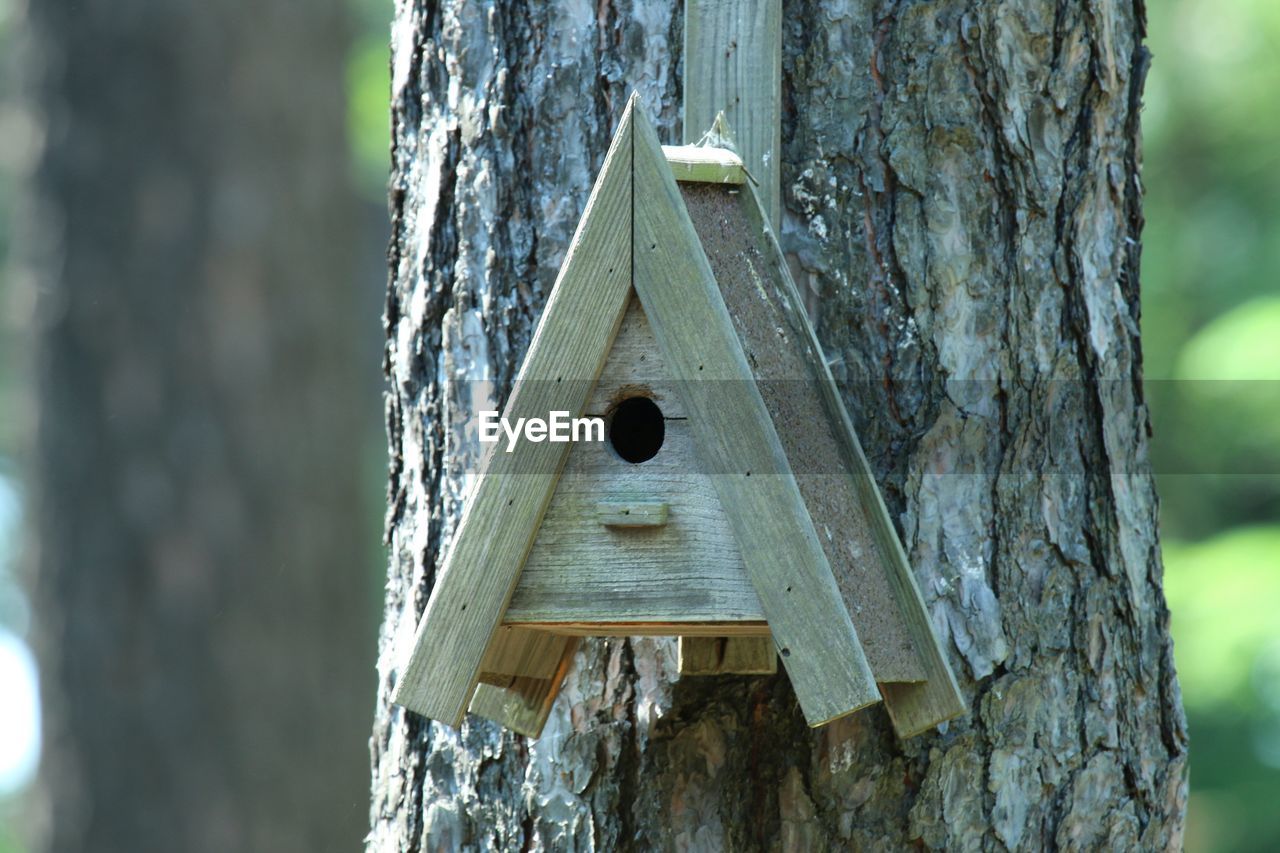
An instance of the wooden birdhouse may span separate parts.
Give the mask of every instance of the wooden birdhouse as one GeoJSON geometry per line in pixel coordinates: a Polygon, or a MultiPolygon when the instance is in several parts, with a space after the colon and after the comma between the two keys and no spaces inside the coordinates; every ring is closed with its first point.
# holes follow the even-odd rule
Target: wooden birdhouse
{"type": "Polygon", "coordinates": [[[526,441],[492,447],[474,485],[399,680],[394,700],[408,709],[457,727],[468,710],[537,737],[582,636],[679,635],[681,675],[773,671],[780,656],[809,725],[821,725],[883,699],[899,736],[911,736],[966,710],[781,252],[738,157],[721,148],[662,147],[632,98],[624,114],[503,415],[511,423],[560,411],[605,419],[606,441],[526,441]]]}

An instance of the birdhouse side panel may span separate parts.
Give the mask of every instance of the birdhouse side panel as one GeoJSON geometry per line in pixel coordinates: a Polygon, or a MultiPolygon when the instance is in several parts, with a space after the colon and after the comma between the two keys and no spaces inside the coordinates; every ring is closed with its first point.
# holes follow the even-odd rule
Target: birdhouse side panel
{"type": "Polygon", "coordinates": [[[742,552],[745,566],[808,724],[817,726],[880,700],[874,678],[773,426],[684,203],[652,126],[638,117],[633,138],[633,284],[654,329],[654,335],[685,403],[699,455],[714,468],[713,481],[742,552]]]}
{"type": "Polygon", "coordinates": [[[924,681],[925,675],[911,636],[899,618],[897,601],[882,565],[883,560],[853,482],[842,444],[823,399],[819,383],[824,380],[812,367],[823,359],[796,325],[776,270],[770,269],[771,254],[766,253],[761,229],[750,221],[748,206],[756,204],[750,195],[735,188],[686,183],[679,186],[762,394],[791,464],[804,499],[877,681],[924,681]]]}
{"type": "Polygon", "coordinates": [[[905,555],[823,357],[779,247],[748,186],[739,191],[702,185],[682,185],[681,189],[745,350],[753,355],[751,362],[790,459],[795,461],[798,482],[854,618],[897,733],[907,738],[966,712],[967,704],[936,635],[905,555]],[[827,431],[803,427],[819,421],[827,423],[827,431]],[[905,643],[912,647],[912,655],[899,654],[905,643]],[[846,478],[828,476],[843,469],[846,478]]]}

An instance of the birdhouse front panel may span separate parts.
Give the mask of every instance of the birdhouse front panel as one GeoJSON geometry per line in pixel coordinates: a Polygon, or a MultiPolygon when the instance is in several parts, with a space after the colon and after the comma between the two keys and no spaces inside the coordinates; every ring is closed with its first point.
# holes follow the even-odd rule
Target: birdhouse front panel
{"type": "Polygon", "coordinates": [[[633,295],[587,411],[606,420],[606,441],[573,444],[504,619],[505,624],[587,634],[769,634],[759,600],[746,574],[740,550],[706,466],[700,459],[687,417],[639,300],[633,295]]]}

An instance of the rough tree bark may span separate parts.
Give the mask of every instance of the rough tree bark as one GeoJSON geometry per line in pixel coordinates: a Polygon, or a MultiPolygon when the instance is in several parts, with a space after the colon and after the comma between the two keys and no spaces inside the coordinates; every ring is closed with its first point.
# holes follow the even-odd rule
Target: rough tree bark
{"type": "Polygon", "coordinates": [[[369,654],[376,633],[359,487],[362,405],[376,406],[373,389],[360,381],[355,273],[359,207],[348,180],[341,70],[349,37],[343,0],[311,1],[304,10],[287,3],[39,0],[27,5],[33,112],[45,139],[31,183],[35,203],[20,239],[41,297],[36,317],[38,444],[33,460],[34,565],[45,726],[41,789],[48,851],[350,850],[365,832],[369,654]]]}
{"type": "Polygon", "coordinates": [[[972,711],[941,732],[899,742],[879,709],[812,731],[803,724],[786,678],[676,679],[671,640],[597,641],[584,646],[542,739],[528,742],[471,717],[459,735],[388,706],[387,699],[453,525],[477,448],[457,427],[481,378],[508,389],[628,92],[636,88],[667,142],[678,141],[681,4],[643,0],[590,4],[403,0],[393,30],[393,236],[387,324],[390,573],[380,655],[370,850],[505,849],[900,849],[1177,848],[1185,801],[1186,735],[1167,632],[1137,328],[1141,212],[1139,112],[1145,65],[1142,2],[881,2],[788,0],[784,10],[783,240],[799,283],[811,289],[815,320],[972,711]]]}

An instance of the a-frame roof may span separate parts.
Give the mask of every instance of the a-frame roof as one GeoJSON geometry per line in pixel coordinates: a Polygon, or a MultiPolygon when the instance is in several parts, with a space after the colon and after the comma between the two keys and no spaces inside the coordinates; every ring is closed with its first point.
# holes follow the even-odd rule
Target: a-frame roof
{"type": "MultiPolygon", "coordinates": [[[[866,555],[887,590],[892,619],[915,648],[907,680],[880,688],[849,613],[849,592],[838,585],[811,511],[814,493],[803,494],[777,427],[779,406],[767,404],[668,159],[633,98],[627,107],[504,413],[507,419],[544,417],[554,409],[581,414],[608,355],[632,292],[640,300],[687,417],[699,455],[712,478],[779,653],[810,725],[819,725],[886,697],[899,734],[909,735],[962,712],[965,706],[934,637],[913,579],[814,337],[767,224],[759,223],[779,291],[805,358],[816,361],[823,416],[842,448],[838,476],[855,497],[877,554],[866,555]]],[[[468,708],[536,734],[577,641],[504,626],[502,621],[570,449],[570,444],[521,442],[512,453],[490,453],[478,476],[397,686],[395,702],[426,716],[458,726],[468,708]],[[503,646],[521,648],[537,640],[545,663],[529,669],[519,709],[504,703],[497,688],[482,684],[486,663],[503,646]]],[[[734,159],[685,151],[673,158],[688,180],[705,180],[708,170],[737,185],[744,175],[734,159]]]]}

